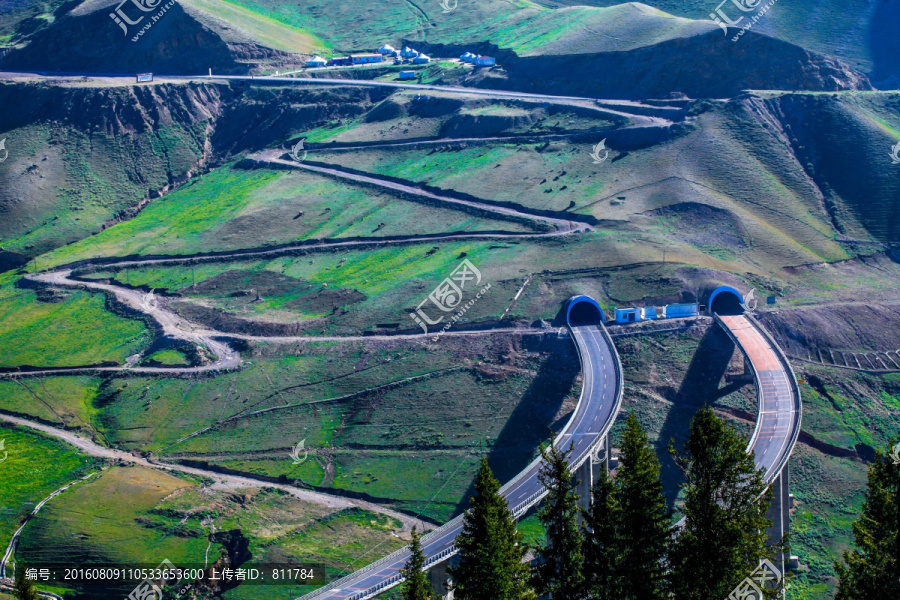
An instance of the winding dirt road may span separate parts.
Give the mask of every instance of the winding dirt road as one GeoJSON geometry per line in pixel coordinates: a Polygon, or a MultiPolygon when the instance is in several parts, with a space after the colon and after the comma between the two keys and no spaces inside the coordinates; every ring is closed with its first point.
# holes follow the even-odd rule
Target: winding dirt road
{"type": "Polygon", "coordinates": [[[406,535],[415,524],[420,530],[434,528],[433,524],[364,500],[343,497],[304,489],[289,485],[257,480],[252,478],[220,473],[182,465],[162,462],[152,458],[144,458],[122,451],[103,447],[90,440],[68,431],[22,418],[0,413],[0,420],[29,428],[62,440],[91,456],[122,461],[147,467],[180,472],[214,479],[213,489],[221,489],[230,490],[242,488],[275,488],[286,492],[299,499],[338,510],[356,507],[389,516],[398,520],[403,524],[401,535],[406,535]]]}
{"type": "MultiPolygon", "coordinates": [[[[485,239],[535,238],[576,234],[592,229],[587,224],[562,218],[530,213],[521,209],[447,196],[371,175],[356,173],[282,159],[282,150],[267,150],[254,156],[260,162],[310,171],[360,185],[377,186],[393,192],[422,197],[430,201],[464,209],[473,209],[502,218],[543,224],[549,231],[529,233],[462,233],[446,235],[414,236],[385,239],[305,242],[278,248],[250,249],[212,255],[188,256],[146,259],[129,259],[104,263],[105,267],[116,268],[153,265],[160,266],[179,264],[186,260],[205,262],[285,255],[299,250],[308,251],[337,248],[372,247],[434,241],[485,239]]],[[[149,315],[158,325],[163,335],[204,347],[216,358],[211,364],[189,367],[77,367],[4,373],[0,377],[30,376],[74,373],[127,371],[136,373],[185,374],[227,370],[240,367],[241,356],[226,343],[216,338],[237,338],[260,341],[280,342],[346,340],[351,338],[300,336],[259,336],[239,335],[214,330],[186,319],[167,309],[164,302],[148,301],[145,292],[108,283],[75,279],[72,275],[73,268],[63,267],[55,270],[25,275],[26,279],[43,285],[82,288],[112,294],[122,305],[149,315]]],[[[426,334],[383,336],[392,339],[426,339],[426,334]]],[[[489,332],[458,332],[453,335],[485,335],[489,332]]],[[[378,336],[359,336],[360,339],[377,339],[378,336]]]]}

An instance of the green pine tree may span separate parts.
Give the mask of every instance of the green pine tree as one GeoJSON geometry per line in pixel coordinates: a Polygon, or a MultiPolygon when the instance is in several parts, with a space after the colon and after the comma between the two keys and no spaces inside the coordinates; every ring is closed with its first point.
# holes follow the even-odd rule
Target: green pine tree
{"type": "Polygon", "coordinates": [[[577,600],[584,591],[582,546],[583,540],[578,524],[578,499],[573,483],[573,476],[564,452],[553,446],[541,449],[544,462],[539,474],[539,480],[549,492],[538,514],[545,531],[545,542],[536,551],[537,565],[533,574],[533,581],[538,593],[556,599],[577,600]]]}
{"type": "Polygon", "coordinates": [[[766,529],[772,525],[765,515],[772,498],[771,490],[765,493],[766,486],[762,478],[762,470],[756,471],[754,455],[745,453],[746,439],[705,405],[692,420],[683,455],[679,457],[670,443],[670,450],[685,474],[685,527],[678,533],[670,558],[672,591],[678,600],[707,600],[711,598],[724,598],[757,567],[761,559],[775,554],[766,544],[766,529]]]}
{"type": "Polygon", "coordinates": [[[435,596],[432,591],[428,578],[423,570],[425,563],[425,557],[422,549],[421,540],[422,534],[418,533],[414,525],[411,534],[411,540],[409,545],[410,557],[405,567],[400,571],[405,580],[402,585],[401,596],[403,600],[434,600],[435,596]]]}
{"type": "Polygon", "coordinates": [[[630,413],[627,419],[622,440],[621,458],[615,481],[617,503],[620,511],[618,521],[619,560],[617,570],[621,585],[619,599],[624,600],[660,600],[666,597],[666,559],[671,536],[667,506],[660,477],[660,463],[655,453],[649,446],[646,432],[640,425],[634,413],[630,413]]]}
{"type": "Polygon", "coordinates": [[[39,600],[39,596],[37,591],[34,587],[33,582],[25,577],[25,570],[24,566],[20,566],[16,569],[14,587],[14,597],[20,600],[39,600]]]}
{"type": "Polygon", "coordinates": [[[618,600],[620,596],[620,580],[617,574],[618,556],[620,543],[617,537],[619,529],[616,525],[622,521],[614,484],[604,469],[602,469],[592,488],[591,506],[583,514],[583,543],[585,590],[586,596],[595,600],[618,600]]]}
{"type": "Polygon", "coordinates": [[[477,495],[471,498],[471,508],[464,516],[462,533],[456,538],[456,545],[459,550],[459,564],[449,570],[456,600],[532,600],[535,596],[529,581],[529,568],[523,561],[528,550],[523,541],[523,535],[517,531],[516,523],[505,499],[498,493],[500,486],[488,465],[487,459],[483,457],[477,477],[475,487],[477,495]]]}
{"type": "Polygon", "coordinates": [[[888,456],[879,451],[874,462],[868,468],[868,487],[860,516],[853,526],[856,549],[844,553],[842,562],[835,563],[839,579],[836,600],[867,600],[873,598],[900,598],[900,440],[896,440],[895,453],[896,457],[888,456]]]}

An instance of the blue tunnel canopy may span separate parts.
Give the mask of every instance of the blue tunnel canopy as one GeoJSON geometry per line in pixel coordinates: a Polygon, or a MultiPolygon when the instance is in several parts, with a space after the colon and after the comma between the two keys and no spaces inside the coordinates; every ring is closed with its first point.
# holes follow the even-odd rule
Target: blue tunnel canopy
{"type": "Polygon", "coordinates": [[[603,310],[597,301],[590,297],[585,295],[578,295],[569,299],[566,314],[566,320],[569,325],[577,324],[600,323],[604,320],[603,310]]]}
{"type": "Polygon", "coordinates": [[[709,298],[708,305],[710,313],[731,314],[742,312],[745,307],[743,295],[737,290],[730,286],[720,286],[713,291],[709,298]]]}

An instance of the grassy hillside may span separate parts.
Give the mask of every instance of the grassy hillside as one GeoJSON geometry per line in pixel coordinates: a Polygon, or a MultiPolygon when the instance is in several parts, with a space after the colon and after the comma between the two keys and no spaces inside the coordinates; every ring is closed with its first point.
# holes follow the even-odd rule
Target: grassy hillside
{"type": "Polygon", "coordinates": [[[0,47],[10,44],[15,33],[31,31],[53,20],[53,12],[63,4],[63,0],[9,0],[0,7],[0,47]]]}
{"type": "MultiPolygon", "coordinates": [[[[897,89],[900,84],[900,47],[891,27],[898,21],[898,5],[894,2],[866,2],[862,0],[852,0],[848,2],[809,2],[777,3],[753,26],[753,30],[791,42],[817,52],[841,58],[854,67],[870,75],[873,82],[883,89],[897,89]]],[[[654,0],[653,6],[670,14],[700,20],[708,19],[720,4],[703,0],[654,0]]],[[[733,20],[742,14],[732,4],[724,4],[723,11],[733,20]]],[[[590,0],[589,5],[612,6],[619,4],[616,0],[590,0]]],[[[746,17],[737,26],[744,26],[750,17],[746,17]]]]}
{"type": "Polygon", "coordinates": [[[0,367],[37,366],[67,366],[97,364],[105,362],[120,363],[140,349],[148,340],[147,327],[140,321],[120,317],[108,311],[105,296],[78,291],[55,294],[14,287],[14,282],[18,277],[13,273],[0,274],[0,343],[3,349],[0,367]]]}
{"type": "Polygon", "coordinates": [[[88,90],[63,86],[50,89],[30,83],[5,83],[0,86],[0,127],[10,156],[0,166],[0,238],[4,251],[30,257],[95,233],[118,216],[127,214],[143,201],[169,188],[176,181],[185,179],[206,159],[209,116],[190,89],[183,87],[170,96],[164,88],[113,88],[88,90]]]}
{"type": "MultiPolygon", "coordinates": [[[[21,279],[24,273],[89,258],[203,253],[261,249],[303,241],[457,233],[459,238],[364,246],[311,245],[299,251],[187,261],[79,268],[76,276],[157,292],[180,318],[228,337],[242,359],[239,369],[191,374],[128,372],[0,380],[0,409],[72,429],[112,447],[214,471],[227,470],[369,500],[441,523],[466,507],[478,458],[486,454],[500,479],[509,480],[568,417],[579,391],[579,366],[571,339],[557,335],[565,300],[589,293],[606,307],[694,300],[710,287],[726,284],[776,299],[767,316],[784,340],[851,338],[822,331],[825,321],[854,330],[859,345],[898,339],[897,322],[858,304],[895,304],[900,263],[879,244],[897,241],[899,172],[887,157],[900,129],[897,93],[743,92],[725,100],[685,101],[683,110],[633,103],[617,107],[655,117],[649,124],[586,101],[477,100],[468,94],[289,86],[202,82],[140,86],[70,79],[59,85],[12,83],[0,89],[6,108],[22,93],[26,109],[0,113],[11,158],[3,163],[4,250],[31,261],[0,274],[0,366],[118,364],[146,349],[142,365],[186,365],[191,349],[155,339],[142,321],[120,317],[105,296],[75,289],[34,288],[21,279]],[[429,203],[368,182],[365,187],[319,173],[254,162],[261,150],[277,154],[301,137],[307,141],[308,163],[327,165],[403,185],[590,224],[592,230],[568,235],[466,239],[463,234],[483,231],[541,232],[528,221],[474,213],[457,205],[429,203]],[[476,265],[489,289],[454,327],[489,330],[431,340],[388,335],[420,331],[408,314],[465,258],[476,265]],[[837,303],[878,322],[878,338],[829,307],[837,303]],[[294,465],[290,449],[303,440],[310,459],[294,465]],[[590,154],[603,139],[610,155],[598,163],[590,154]],[[497,326],[520,328],[516,333],[488,331],[497,326]]],[[[196,562],[230,540],[208,537],[210,516],[218,532],[241,530],[254,559],[307,560],[332,578],[402,545],[394,519],[359,510],[336,512],[276,492],[243,490],[142,467],[115,467],[54,502],[28,527],[19,558],[32,561],[196,562]]],[[[834,590],[830,560],[848,543],[848,525],[858,508],[866,457],[898,427],[898,377],[840,372],[823,366],[803,369],[806,435],[794,460],[796,553],[811,570],[799,579],[796,596],[811,600],[834,590]]],[[[663,448],[670,438],[683,439],[690,416],[706,401],[749,434],[757,402],[752,386],[731,380],[743,366],[726,336],[702,319],[672,333],[615,338],[628,379],[626,401],[648,427],[663,460],[668,500],[677,508],[679,474],[663,448]]],[[[571,30],[544,34],[548,10],[522,2],[520,15],[536,34],[519,48],[585,47],[573,30],[596,14],[647,8],[569,9],[571,30]]],[[[309,43],[304,22],[291,22],[294,45],[309,43]]],[[[255,590],[239,587],[223,597],[250,600],[255,590]]],[[[400,5],[388,4],[367,22],[389,17],[400,5]]],[[[294,597],[306,590],[278,589],[272,597],[294,597]]],[[[252,37],[277,15],[262,13],[252,37]]]]}
{"type": "Polygon", "coordinates": [[[6,548],[14,532],[21,524],[23,519],[34,509],[35,505],[55,490],[77,479],[96,467],[96,461],[77,452],[70,446],[27,429],[20,428],[0,422],[0,439],[4,442],[0,457],[7,457],[2,463],[2,477],[0,481],[0,547],[6,548]]]}
{"type": "Polygon", "coordinates": [[[352,187],[312,173],[258,170],[248,171],[223,168],[196,180],[190,185],[151,205],[134,219],[52,254],[48,259],[57,264],[94,256],[174,254],[181,255],[279,245],[312,239],[354,237],[375,237],[462,231],[498,230],[521,232],[530,230],[519,223],[470,217],[461,212],[399,200],[394,195],[352,187]]]}
{"type": "Polygon", "coordinates": [[[444,13],[439,3],[421,5],[400,0],[380,3],[377,10],[361,10],[358,4],[347,0],[320,0],[311,4],[294,0],[193,0],[171,6],[155,26],[135,35],[140,25],[120,30],[110,19],[102,0],[92,0],[59,14],[52,24],[14,36],[15,47],[0,59],[0,63],[12,69],[42,69],[128,73],[152,70],[157,73],[202,74],[211,68],[218,74],[254,71],[284,71],[301,67],[311,52],[330,54],[373,50],[388,42],[399,45],[409,42],[438,57],[456,57],[465,49],[498,55],[510,79],[485,82],[495,87],[586,94],[607,97],[662,97],[677,91],[696,97],[724,97],[746,88],[783,89],[868,89],[869,81],[840,62],[810,53],[800,47],[752,33],[739,46],[718,36],[718,29],[711,21],[679,18],[643,3],[630,3],[607,7],[573,6],[550,8],[526,1],[512,2],[489,0],[444,13]],[[604,73],[603,81],[585,77],[571,90],[560,74],[586,71],[604,73]],[[696,66],[688,73],[679,67],[686,63],[696,66]]]}
{"type": "Polygon", "coordinates": [[[900,241],[900,173],[890,158],[891,149],[900,139],[900,96],[896,93],[837,94],[835,95],[778,95],[767,103],[782,122],[781,138],[790,144],[799,162],[820,191],[823,203],[839,232],[852,238],[871,237],[878,240],[894,242],[900,241]]]}
{"type": "Polygon", "coordinates": [[[553,10],[528,1],[509,3],[493,0],[459,5],[458,9],[445,14],[439,2],[413,4],[400,0],[391,0],[379,4],[378,10],[361,10],[358,4],[345,0],[320,0],[310,3],[300,3],[295,0],[238,0],[241,5],[277,20],[314,31],[337,53],[377,48],[384,43],[398,43],[403,40],[416,40],[429,43],[461,45],[487,42],[521,55],[621,51],[710,30],[712,23],[701,23],[675,17],[641,3],[629,3],[610,8],[580,6],[553,10]]]}
{"type": "Polygon", "coordinates": [[[0,163],[0,267],[5,270],[41,253],[98,233],[108,226],[133,217],[141,208],[237,152],[288,139],[302,132],[362,111],[370,102],[381,100],[380,91],[275,88],[250,90],[219,84],[108,85],[102,82],[86,85],[75,79],[50,87],[26,78],[0,85],[0,139],[6,139],[7,160],[0,163]],[[349,102],[328,102],[342,97],[349,102]]]}

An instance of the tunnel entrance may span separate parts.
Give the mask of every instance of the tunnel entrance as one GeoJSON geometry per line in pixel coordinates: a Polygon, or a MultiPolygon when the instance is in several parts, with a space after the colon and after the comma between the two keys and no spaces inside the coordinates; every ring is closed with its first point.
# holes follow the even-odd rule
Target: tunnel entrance
{"type": "Polygon", "coordinates": [[[601,307],[595,300],[587,296],[577,296],[570,299],[567,311],[567,320],[570,325],[574,326],[595,324],[602,323],[604,319],[601,307]]]}
{"type": "Polygon", "coordinates": [[[710,314],[729,315],[738,315],[743,313],[745,309],[742,295],[735,289],[727,286],[723,286],[716,289],[710,297],[709,304],[710,314]]]}

